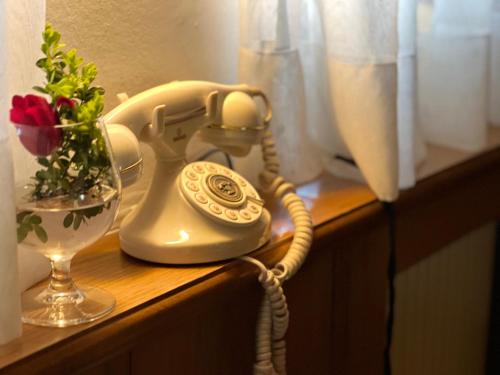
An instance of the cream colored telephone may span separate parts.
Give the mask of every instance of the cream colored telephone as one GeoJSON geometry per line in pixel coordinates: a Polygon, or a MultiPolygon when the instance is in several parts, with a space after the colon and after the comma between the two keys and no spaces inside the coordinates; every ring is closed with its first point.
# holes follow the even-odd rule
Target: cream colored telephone
{"type": "Polygon", "coordinates": [[[239,257],[258,266],[261,272],[258,279],[266,290],[258,325],[256,373],[285,373],[285,346],[284,337],[288,324],[288,311],[281,285],[299,269],[307,254],[312,240],[312,225],[311,218],[302,201],[294,192],[294,187],[278,175],[279,163],[269,127],[272,112],[266,96],[258,89],[243,85],[227,85],[198,81],[185,81],[171,83],[153,88],[124,101],[104,117],[109,132],[114,154],[121,171],[123,184],[132,183],[140,167],[137,139],[150,144],[155,153],[157,163],[155,173],[149,189],[135,210],[122,221],[119,237],[123,251],[137,258],[159,263],[182,264],[204,263],[239,257]],[[295,227],[295,233],[290,249],[284,258],[270,270],[258,260],[243,255],[263,246],[270,238],[270,216],[258,192],[243,176],[221,165],[204,161],[187,164],[185,160],[186,147],[196,132],[204,140],[235,156],[245,156],[254,144],[261,144],[265,167],[261,175],[262,185],[280,199],[289,212],[295,227]],[[267,113],[261,114],[254,99],[259,97],[263,100],[267,113]]]}

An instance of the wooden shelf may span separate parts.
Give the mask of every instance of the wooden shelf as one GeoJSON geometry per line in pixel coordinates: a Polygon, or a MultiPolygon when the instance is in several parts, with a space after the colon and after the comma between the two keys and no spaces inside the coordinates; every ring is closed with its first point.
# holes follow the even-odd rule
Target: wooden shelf
{"type": "MultiPolygon", "coordinates": [[[[251,265],[236,261],[199,266],[162,266],[133,259],[120,251],[116,234],[111,234],[93,246],[78,253],[73,263],[73,275],[77,283],[102,287],[116,296],[117,304],[112,314],[94,323],[62,329],[43,328],[25,325],[22,337],[0,347],[0,372],[25,374],[34,370],[71,373],[77,370],[87,373],[146,373],[144,363],[153,362],[174,373],[177,366],[201,360],[217,375],[215,359],[236,345],[242,350],[225,357],[227,368],[251,368],[254,324],[262,291],[255,281],[257,272],[251,265]],[[236,316],[248,322],[243,327],[236,316]]],[[[296,373],[367,373],[374,368],[381,368],[381,353],[384,343],[386,272],[389,237],[387,213],[366,185],[326,175],[297,189],[312,212],[315,228],[314,248],[303,269],[286,287],[293,319],[289,336],[289,357],[296,373]],[[304,337],[309,339],[306,349],[303,344],[304,337]]],[[[429,147],[429,159],[419,170],[420,181],[415,188],[405,191],[395,205],[399,270],[405,269],[468,230],[500,216],[500,129],[491,129],[491,146],[483,152],[468,154],[433,146],[429,147]]],[[[270,244],[253,254],[268,264],[276,262],[287,250],[293,227],[284,211],[270,200],[268,204],[273,217],[273,237],[270,244]]]]}
{"type": "MultiPolygon", "coordinates": [[[[237,261],[233,261],[201,266],[166,266],[149,263],[134,259],[120,251],[116,233],[106,237],[93,246],[78,253],[73,261],[72,272],[74,279],[77,283],[98,286],[112,293],[117,301],[116,307],[110,315],[98,321],[80,326],[57,329],[46,328],[24,325],[22,337],[4,346],[0,346],[0,369],[19,364],[25,359],[64,344],[68,340],[83,335],[103,326],[114,324],[128,315],[136,313],[141,309],[162,300],[168,300],[178,293],[223,273],[237,279],[242,273],[255,274],[252,267],[237,261]]],[[[299,192],[312,212],[315,227],[332,220],[348,214],[376,200],[373,194],[366,186],[327,175],[323,175],[317,180],[301,187],[299,192]]],[[[276,261],[282,252],[268,254],[270,249],[275,249],[289,241],[292,229],[292,225],[284,211],[277,207],[271,205],[273,220],[273,237],[270,244],[256,253],[265,255],[264,260],[268,262],[276,261]]]]}

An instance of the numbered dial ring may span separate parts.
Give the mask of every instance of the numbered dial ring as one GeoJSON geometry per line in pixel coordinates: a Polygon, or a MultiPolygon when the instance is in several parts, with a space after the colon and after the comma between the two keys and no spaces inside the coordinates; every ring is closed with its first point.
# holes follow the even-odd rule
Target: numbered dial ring
{"type": "Polygon", "coordinates": [[[223,166],[209,162],[197,162],[187,165],[180,174],[179,182],[181,189],[186,197],[192,205],[203,213],[220,222],[231,225],[249,225],[254,223],[261,217],[263,202],[255,189],[239,174],[223,166]]]}

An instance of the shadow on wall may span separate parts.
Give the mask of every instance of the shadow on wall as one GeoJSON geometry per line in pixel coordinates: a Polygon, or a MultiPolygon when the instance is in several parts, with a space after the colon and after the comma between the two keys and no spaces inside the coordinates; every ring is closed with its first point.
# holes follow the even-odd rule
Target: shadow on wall
{"type": "Polygon", "coordinates": [[[208,1],[147,0],[134,2],[87,0],[64,2],[57,0],[47,0],[47,18],[62,35],[63,40],[69,45],[75,46],[85,59],[96,63],[99,71],[97,83],[105,87],[107,91],[105,112],[119,104],[115,94],[123,92],[133,95],[148,88],[174,80],[198,79],[232,83],[237,82],[237,65],[239,37],[239,16],[238,1],[230,0],[218,0],[215,7],[214,2],[208,1]]]}

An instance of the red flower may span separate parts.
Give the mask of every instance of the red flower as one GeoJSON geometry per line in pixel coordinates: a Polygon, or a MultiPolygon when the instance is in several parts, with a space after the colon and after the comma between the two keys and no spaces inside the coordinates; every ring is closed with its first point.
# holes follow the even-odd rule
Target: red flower
{"type": "Polygon", "coordinates": [[[34,95],[27,95],[24,97],[16,95],[12,99],[12,108],[10,111],[10,120],[15,124],[20,141],[28,151],[37,156],[46,156],[52,153],[62,143],[62,130],[53,126],[59,123],[59,119],[57,113],[50,105],[45,98],[34,95]]]}
{"type": "Polygon", "coordinates": [[[63,106],[67,106],[71,108],[74,108],[75,106],[75,102],[71,99],[64,97],[59,97],[56,102],[56,107],[59,108],[63,106]]]}

